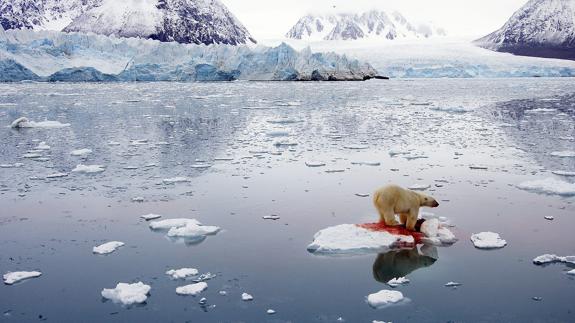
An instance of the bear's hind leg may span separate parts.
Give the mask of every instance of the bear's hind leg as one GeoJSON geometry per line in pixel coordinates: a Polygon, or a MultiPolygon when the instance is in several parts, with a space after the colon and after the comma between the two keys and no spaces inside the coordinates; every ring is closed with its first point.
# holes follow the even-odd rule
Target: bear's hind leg
{"type": "Polygon", "coordinates": [[[407,222],[408,214],[406,213],[401,213],[400,216],[400,220],[401,224],[406,224],[407,222]]]}
{"type": "Polygon", "coordinates": [[[383,217],[384,221],[387,226],[396,226],[400,224],[396,219],[395,216],[395,212],[392,210],[384,210],[383,213],[383,217]]]}

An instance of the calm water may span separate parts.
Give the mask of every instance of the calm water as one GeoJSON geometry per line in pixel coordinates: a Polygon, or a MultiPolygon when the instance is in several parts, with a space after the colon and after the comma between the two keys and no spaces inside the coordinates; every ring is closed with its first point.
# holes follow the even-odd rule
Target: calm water
{"type": "Polygon", "coordinates": [[[532,258],[544,253],[575,256],[575,199],[521,191],[514,186],[524,181],[550,177],[573,182],[573,178],[553,176],[552,170],[575,171],[575,158],[552,157],[550,151],[575,150],[575,81],[571,79],[537,79],[459,80],[399,80],[352,83],[254,83],[248,82],[197,84],[0,84],[0,164],[24,163],[20,168],[0,168],[0,273],[19,270],[41,270],[44,276],[11,286],[0,285],[0,321],[106,322],[336,322],[340,317],[346,322],[396,321],[400,322],[575,322],[575,280],[564,273],[570,267],[560,264],[543,267],[532,265],[532,258]],[[369,197],[360,197],[387,183],[432,185],[428,192],[442,203],[434,212],[451,220],[459,240],[454,246],[437,249],[437,260],[413,250],[348,257],[329,257],[310,254],[306,249],[316,231],[337,224],[375,221],[377,217],[369,197]],[[169,240],[162,233],[152,232],[139,216],[148,213],[195,218],[205,224],[220,226],[224,230],[198,244],[169,240]],[[146,304],[127,308],[102,299],[99,292],[120,282],[141,281],[153,287],[146,304]],[[179,297],[174,289],[186,283],[168,279],[166,269],[190,267],[217,274],[200,297],[179,297]],[[392,273],[406,275],[412,283],[396,288],[411,300],[407,304],[374,310],[364,301],[367,295],[389,287],[385,283],[392,273]],[[497,231],[509,244],[503,249],[488,251],[476,250],[468,239],[472,232],[497,231]],[[72,125],[62,129],[9,129],[8,124],[22,115],[36,121],[55,120],[72,125]],[[94,175],[71,174],[65,178],[45,179],[45,175],[70,171],[78,164],[104,164],[107,171],[94,175]],[[124,241],[127,245],[109,256],[93,256],[91,247],[110,240],[124,241]],[[38,160],[21,158],[42,140],[52,147],[38,160]],[[393,149],[408,149],[425,158],[409,159],[388,154],[393,149]],[[94,152],[85,158],[70,156],[71,149],[90,148],[94,152]],[[168,185],[162,179],[186,175],[191,182],[168,185]],[[312,159],[326,162],[326,167],[312,168],[304,164],[312,159]],[[381,161],[381,166],[352,165],[352,161],[381,161]],[[463,107],[470,112],[452,113],[433,109],[463,107]],[[254,296],[254,302],[242,302],[240,295],[246,291],[254,296]],[[457,289],[443,287],[449,280],[464,284],[457,289]],[[280,215],[277,221],[262,220],[263,215],[280,215]],[[367,149],[345,149],[349,145],[367,145],[367,149]],[[192,168],[199,163],[210,164],[211,168],[192,168]],[[278,311],[275,315],[265,314],[268,307],[278,311]],[[470,166],[486,166],[487,170],[470,169],[470,166]],[[131,202],[134,197],[143,197],[145,202],[131,202]],[[207,304],[199,305],[200,298],[207,297],[207,304]],[[273,123],[288,118],[292,123],[273,123]]]}

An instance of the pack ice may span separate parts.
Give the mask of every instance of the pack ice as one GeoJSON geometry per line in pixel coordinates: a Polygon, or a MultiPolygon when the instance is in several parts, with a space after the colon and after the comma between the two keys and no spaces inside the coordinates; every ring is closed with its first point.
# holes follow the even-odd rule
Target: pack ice
{"type": "Polygon", "coordinates": [[[144,303],[147,299],[147,295],[150,291],[151,287],[141,282],[131,284],[125,283],[118,283],[116,287],[112,289],[102,289],[101,296],[107,299],[111,300],[116,303],[120,303],[124,305],[130,305],[138,303],[144,303]]]}
{"type": "Polygon", "coordinates": [[[16,272],[9,272],[3,275],[4,284],[11,285],[24,280],[38,277],[42,275],[42,273],[38,271],[20,271],[16,272]]]}
{"type": "Polygon", "coordinates": [[[516,186],[520,189],[537,193],[544,194],[552,195],[569,196],[575,196],[575,184],[549,177],[548,178],[523,182],[516,186]]]}

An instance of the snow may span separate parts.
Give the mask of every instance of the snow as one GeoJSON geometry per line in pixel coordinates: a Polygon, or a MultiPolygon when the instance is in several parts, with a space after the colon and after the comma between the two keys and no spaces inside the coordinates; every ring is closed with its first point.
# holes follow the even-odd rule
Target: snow
{"type": "Polygon", "coordinates": [[[575,196],[575,184],[555,179],[550,177],[550,178],[528,181],[523,182],[516,186],[520,189],[537,193],[552,195],[569,196],[575,196]]]}
{"type": "Polygon", "coordinates": [[[405,277],[400,277],[398,278],[394,278],[387,282],[387,283],[389,286],[394,288],[399,286],[402,285],[407,284],[411,281],[405,277]]]}
{"type": "Polygon", "coordinates": [[[458,240],[454,234],[447,228],[449,222],[445,219],[442,223],[439,218],[433,218],[429,216],[421,216],[427,220],[422,223],[420,230],[425,236],[422,240],[425,244],[440,246],[450,245],[454,243],[458,240]]]}
{"type": "Polygon", "coordinates": [[[307,248],[309,252],[320,254],[347,254],[362,253],[381,252],[402,246],[414,244],[414,238],[411,236],[393,235],[384,231],[373,231],[362,228],[354,224],[341,224],[324,229],[318,232],[314,236],[314,240],[307,248]]]}
{"type": "Polygon", "coordinates": [[[194,219],[184,218],[174,218],[172,219],[167,219],[159,221],[154,221],[149,223],[149,227],[154,230],[168,230],[172,228],[175,228],[184,227],[188,224],[193,224],[200,225],[200,222],[194,219]]]}
{"type": "Polygon", "coordinates": [[[374,308],[384,308],[388,306],[398,304],[406,301],[403,294],[399,291],[391,290],[382,290],[376,293],[370,294],[367,297],[367,301],[370,306],[374,308]]]}
{"type": "Polygon", "coordinates": [[[43,128],[47,129],[56,128],[60,128],[69,127],[70,125],[71,124],[67,124],[61,123],[57,121],[49,121],[47,120],[38,122],[32,121],[25,117],[20,117],[12,122],[11,127],[12,128],[43,128]]]}
{"type": "Polygon", "coordinates": [[[98,173],[105,171],[105,170],[104,166],[100,165],[88,165],[78,164],[72,171],[72,172],[89,174],[98,173]]]}
{"type": "Polygon", "coordinates": [[[168,231],[167,235],[170,237],[197,238],[203,237],[207,235],[211,235],[215,234],[220,231],[220,228],[216,226],[206,226],[195,223],[188,222],[185,226],[177,227],[173,227],[168,231]]]}
{"type": "Polygon", "coordinates": [[[471,235],[471,240],[475,247],[481,249],[493,249],[502,248],[506,246],[507,242],[501,238],[498,233],[490,232],[483,232],[471,235]]]}
{"type": "Polygon", "coordinates": [[[127,306],[138,303],[144,303],[147,299],[147,295],[150,291],[151,287],[141,282],[131,284],[125,283],[118,283],[114,289],[102,289],[101,296],[107,299],[111,300],[116,303],[120,303],[127,306]]]}
{"type": "Polygon", "coordinates": [[[162,215],[154,214],[147,214],[145,215],[141,215],[140,217],[145,220],[148,221],[160,218],[162,217],[162,215]]]}
{"type": "Polygon", "coordinates": [[[91,149],[83,148],[84,149],[79,149],[71,151],[70,154],[70,155],[75,156],[85,157],[87,155],[91,153],[92,153],[92,151],[91,149]]]}
{"type": "Polygon", "coordinates": [[[563,158],[567,157],[567,158],[571,157],[575,157],[575,151],[570,150],[566,150],[564,151],[557,151],[550,153],[551,156],[558,157],[563,157],[563,158]]]}
{"type": "Polygon", "coordinates": [[[193,268],[183,268],[179,269],[173,269],[166,271],[166,274],[170,276],[174,279],[183,279],[192,276],[196,276],[199,272],[197,269],[193,268]]]}
{"type": "Polygon", "coordinates": [[[207,289],[208,285],[207,283],[203,282],[198,282],[200,283],[196,283],[178,287],[176,288],[176,292],[178,295],[195,296],[207,289]]]}
{"type": "Polygon", "coordinates": [[[98,254],[107,254],[111,253],[115,251],[120,247],[126,245],[122,242],[118,241],[111,241],[95,247],[93,247],[93,253],[98,254]]]}
{"type": "Polygon", "coordinates": [[[242,292],[241,299],[244,301],[252,301],[254,299],[253,296],[245,292],[243,294],[242,292]]]}
{"type": "Polygon", "coordinates": [[[15,272],[8,272],[2,276],[5,284],[10,285],[14,284],[27,279],[34,278],[38,277],[42,275],[42,273],[38,271],[19,271],[15,272]]]}
{"type": "Polygon", "coordinates": [[[554,254],[544,254],[533,259],[533,263],[537,265],[541,265],[546,264],[559,262],[562,263],[566,263],[575,264],[575,256],[558,256],[554,254]]]}

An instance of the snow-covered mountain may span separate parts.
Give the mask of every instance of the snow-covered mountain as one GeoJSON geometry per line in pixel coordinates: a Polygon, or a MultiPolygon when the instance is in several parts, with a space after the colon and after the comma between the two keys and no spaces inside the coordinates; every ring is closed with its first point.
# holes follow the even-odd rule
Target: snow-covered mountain
{"type": "Polygon", "coordinates": [[[182,43],[210,44],[215,43],[236,45],[248,42],[256,43],[247,30],[231,12],[218,0],[104,0],[102,5],[91,9],[81,15],[63,30],[69,32],[92,32],[97,34],[110,35],[121,37],[132,37],[149,38],[164,41],[174,41],[182,43]]]}
{"type": "Polygon", "coordinates": [[[530,0],[509,19],[502,28],[474,42],[480,46],[497,51],[513,53],[519,55],[547,57],[556,58],[575,59],[575,0],[530,0]]]}
{"type": "Polygon", "coordinates": [[[255,41],[247,30],[229,10],[218,0],[0,0],[0,24],[6,29],[63,30],[67,32],[92,32],[97,34],[157,39],[165,42],[174,41],[182,43],[211,44],[215,43],[237,45],[255,41]]]}
{"type": "Polygon", "coordinates": [[[89,9],[97,6],[101,4],[103,0],[0,0],[0,24],[5,30],[12,29],[60,30],[61,30],[69,24],[77,17],[89,9]]]}
{"type": "Polygon", "coordinates": [[[317,40],[353,40],[367,38],[379,38],[392,40],[398,38],[427,38],[435,36],[446,36],[445,30],[436,27],[431,24],[415,24],[410,22],[400,13],[395,11],[388,15],[385,11],[372,10],[360,14],[344,13],[321,15],[314,15],[310,14],[303,17],[290,29],[286,35],[287,38],[308,40],[312,41],[317,40]]]}

